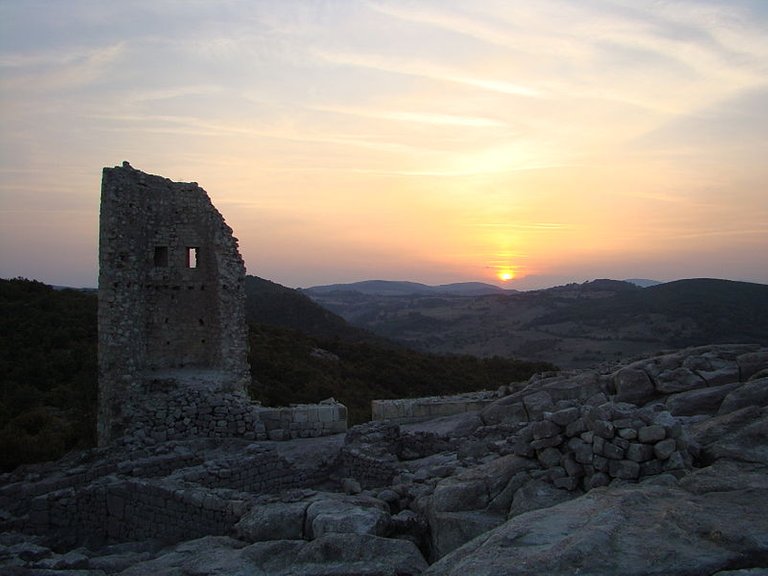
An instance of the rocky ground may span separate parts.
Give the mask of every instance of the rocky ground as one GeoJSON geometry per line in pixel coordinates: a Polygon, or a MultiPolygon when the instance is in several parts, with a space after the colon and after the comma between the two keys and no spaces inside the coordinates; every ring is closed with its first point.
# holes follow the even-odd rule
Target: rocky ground
{"type": "Polygon", "coordinates": [[[499,399],[479,412],[414,425],[366,424],[339,436],[282,442],[212,441],[163,442],[138,451],[125,445],[73,454],[58,462],[26,467],[0,478],[0,573],[12,575],[336,575],[472,575],[583,574],[768,575],[768,349],[748,346],[712,346],[662,354],[601,369],[544,374],[499,390],[499,399]]]}

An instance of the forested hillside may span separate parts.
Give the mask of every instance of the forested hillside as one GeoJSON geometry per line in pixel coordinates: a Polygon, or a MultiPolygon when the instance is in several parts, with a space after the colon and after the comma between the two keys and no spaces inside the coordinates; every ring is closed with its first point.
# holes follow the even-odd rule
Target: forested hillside
{"type": "Polygon", "coordinates": [[[73,448],[90,446],[95,443],[95,423],[97,388],[96,352],[97,348],[96,294],[72,290],[58,290],[39,282],[20,279],[0,280],[0,469],[6,470],[18,464],[54,458],[73,448]]]}
{"type": "Polygon", "coordinates": [[[377,399],[437,395],[496,388],[501,384],[526,380],[536,372],[556,369],[551,364],[526,362],[496,357],[482,359],[470,356],[450,356],[424,353],[402,348],[385,348],[369,342],[353,342],[337,338],[326,340],[314,338],[295,331],[264,325],[250,325],[251,364],[253,375],[252,397],[272,406],[290,403],[309,403],[332,397],[348,406],[351,425],[370,419],[370,400],[377,399]]]}
{"type": "MultiPolygon", "coordinates": [[[[394,346],[351,326],[297,292],[259,278],[249,277],[247,306],[250,330],[250,359],[253,375],[252,397],[268,405],[316,402],[332,396],[348,406],[352,424],[368,419],[371,399],[452,393],[487,388],[522,379],[553,366],[497,358],[483,359],[425,354],[394,346]]],[[[23,279],[0,280],[0,470],[9,470],[20,464],[56,458],[72,448],[94,446],[97,390],[97,298],[95,293],[67,289],[59,291],[42,283],[23,279]]]]}

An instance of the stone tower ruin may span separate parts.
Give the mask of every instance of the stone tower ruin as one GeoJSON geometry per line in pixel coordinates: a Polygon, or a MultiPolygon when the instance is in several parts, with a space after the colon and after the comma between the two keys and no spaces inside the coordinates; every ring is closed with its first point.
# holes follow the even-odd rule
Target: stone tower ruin
{"type": "Polygon", "coordinates": [[[162,410],[181,409],[168,406],[168,389],[203,388],[209,393],[233,394],[244,398],[250,376],[247,358],[247,328],[245,320],[244,265],[231,229],[211,202],[206,192],[195,183],[180,183],[139,171],[124,162],[122,166],[103,170],[101,198],[99,272],[99,395],[98,440],[101,446],[134,430],[147,413],[162,414],[162,410]]]}

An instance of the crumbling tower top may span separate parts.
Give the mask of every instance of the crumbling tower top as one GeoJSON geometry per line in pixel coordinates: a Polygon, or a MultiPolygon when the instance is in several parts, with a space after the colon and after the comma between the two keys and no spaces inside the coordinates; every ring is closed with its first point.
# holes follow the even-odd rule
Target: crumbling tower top
{"type": "Polygon", "coordinates": [[[214,391],[244,392],[250,379],[247,357],[247,329],[245,320],[244,265],[231,229],[211,202],[206,192],[195,183],[176,182],[139,171],[124,162],[121,167],[105,168],[103,172],[101,199],[99,272],[99,444],[104,445],[127,430],[136,411],[152,398],[145,382],[171,376],[179,381],[203,382],[214,391]]]}

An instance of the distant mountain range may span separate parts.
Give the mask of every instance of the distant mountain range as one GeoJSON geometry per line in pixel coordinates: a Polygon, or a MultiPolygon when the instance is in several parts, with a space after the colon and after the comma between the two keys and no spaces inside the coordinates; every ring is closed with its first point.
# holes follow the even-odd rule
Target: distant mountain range
{"type": "Polygon", "coordinates": [[[745,342],[768,344],[768,285],[712,279],[681,280],[662,284],[646,280],[619,281],[606,279],[527,292],[506,291],[492,285],[455,285],[432,287],[410,283],[377,281],[319,287],[301,291],[318,303],[360,328],[424,351],[491,356],[495,355],[540,361],[545,360],[563,367],[582,367],[664,349],[714,343],[745,342]]]}
{"type": "Polygon", "coordinates": [[[328,285],[311,287],[302,291],[311,296],[329,294],[336,292],[353,292],[367,295],[386,296],[429,295],[442,294],[474,296],[515,292],[517,290],[507,290],[491,284],[476,282],[457,283],[433,286],[413,282],[401,281],[372,280],[353,283],[328,285]]]}
{"type": "MultiPolygon", "coordinates": [[[[477,282],[454,283],[434,286],[405,281],[370,280],[351,283],[344,283],[316,286],[301,290],[312,297],[326,295],[335,292],[354,292],[367,295],[386,296],[434,295],[477,296],[516,293],[520,290],[503,288],[492,284],[477,282]]],[[[661,284],[659,281],[647,279],[626,279],[625,282],[644,288],[661,284]]]]}

